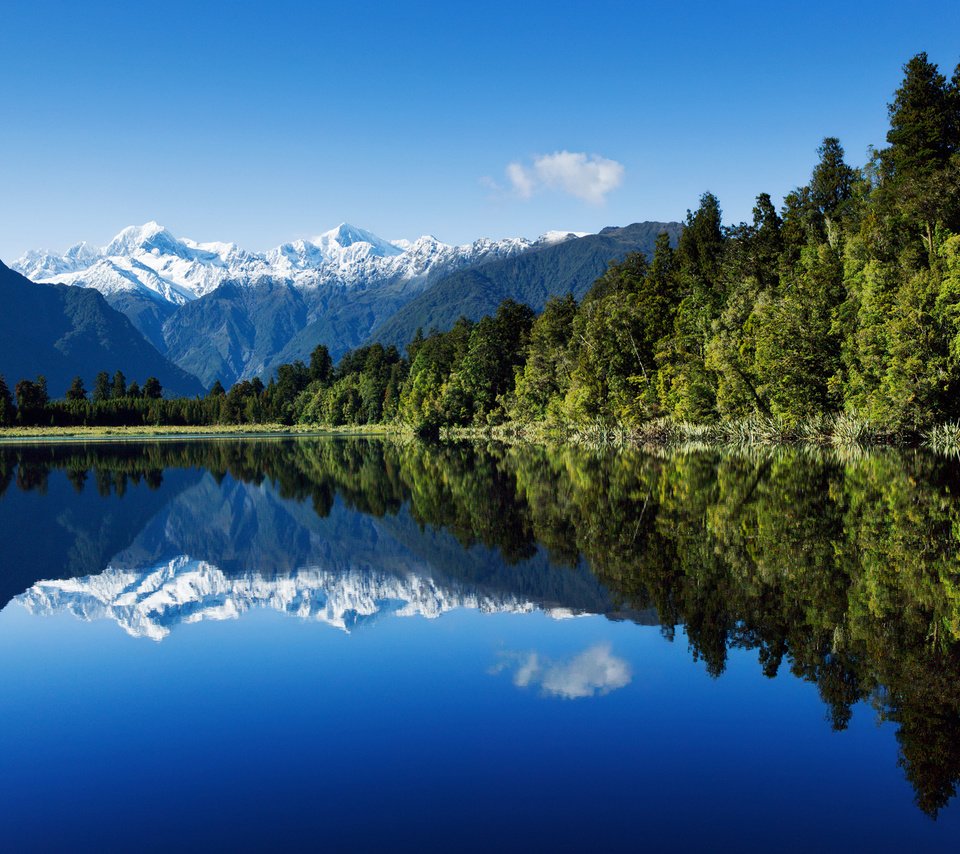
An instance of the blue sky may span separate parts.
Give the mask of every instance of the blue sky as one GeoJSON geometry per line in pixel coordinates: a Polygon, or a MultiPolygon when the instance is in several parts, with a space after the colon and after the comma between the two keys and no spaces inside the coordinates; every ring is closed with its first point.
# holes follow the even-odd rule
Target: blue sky
{"type": "Polygon", "coordinates": [[[62,249],[81,238],[101,245],[123,226],[157,219],[179,235],[201,240],[231,240],[254,250],[319,233],[345,220],[392,239],[430,233],[448,242],[567,229],[588,231],[645,219],[680,219],[707,188],[719,196],[728,223],[747,218],[758,191],[778,197],[807,179],[821,137],[839,135],[852,163],[862,163],[868,144],[883,144],[889,100],[909,56],[925,49],[949,76],[960,57],[960,3],[931,0],[920,10],[905,3],[473,3],[63,3],[5,0],[0,5],[0,258],[11,261],[29,247],[62,249]]]}

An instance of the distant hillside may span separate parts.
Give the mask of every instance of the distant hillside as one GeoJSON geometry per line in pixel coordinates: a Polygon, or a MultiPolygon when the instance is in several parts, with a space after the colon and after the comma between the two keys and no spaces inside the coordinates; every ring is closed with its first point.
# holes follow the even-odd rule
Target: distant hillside
{"type": "Polygon", "coordinates": [[[47,379],[50,397],[62,397],[74,376],[80,375],[90,389],[97,372],[122,370],[128,378],[143,382],[148,376],[156,376],[167,392],[190,396],[203,393],[204,388],[197,378],[172,364],[147,342],[124,315],[110,307],[102,295],[95,290],[61,285],[36,284],[0,263],[0,304],[4,305],[0,318],[0,370],[11,389],[18,380],[43,374],[47,379]]]}
{"type": "Polygon", "coordinates": [[[267,375],[265,368],[270,359],[307,323],[307,306],[301,292],[288,282],[265,279],[256,284],[244,285],[227,282],[202,298],[181,306],[165,324],[164,331],[168,357],[183,368],[195,374],[208,386],[219,380],[228,387],[243,376],[267,375]]]}
{"type": "Polygon", "coordinates": [[[398,346],[402,350],[421,327],[427,333],[430,329],[447,330],[462,314],[474,320],[495,312],[498,305],[508,297],[527,304],[539,311],[551,296],[573,293],[579,300],[613,260],[620,260],[631,252],[642,251],[649,257],[659,233],[666,231],[674,245],[682,229],[681,223],[643,222],[620,228],[606,228],[599,233],[528,251],[520,255],[447,275],[409,302],[373,331],[369,340],[398,346]]]}
{"type": "Polygon", "coordinates": [[[408,283],[403,282],[369,290],[341,291],[325,297],[322,306],[312,308],[317,318],[300,330],[264,367],[264,375],[271,375],[280,364],[292,362],[296,359],[307,359],[312,350],[319,344],[327,346],[334,360],[339,360],[346,352],[359,346],[367,340],[372,330],[389,319],[414,296],[408,283]]]}

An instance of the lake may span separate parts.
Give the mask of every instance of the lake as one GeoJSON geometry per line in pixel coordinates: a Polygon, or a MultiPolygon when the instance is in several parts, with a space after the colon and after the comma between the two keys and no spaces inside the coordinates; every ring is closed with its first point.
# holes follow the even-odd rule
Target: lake
{"type": "Polygon", "coordinates": [[[960,842],[960,559],[960,463],[917,452],[838,455],[803,452],[647,454],[632,450],[303,438],[0,445],[0,842],[5,850],[138,850],[268,848],[471,851],[640,849],[651,845],[712,850],[956,851],[960,842]]]}

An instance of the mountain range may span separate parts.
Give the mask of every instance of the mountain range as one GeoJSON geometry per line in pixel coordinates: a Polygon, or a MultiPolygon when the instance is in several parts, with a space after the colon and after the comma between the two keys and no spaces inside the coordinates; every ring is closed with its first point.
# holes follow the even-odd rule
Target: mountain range
{"type": "MultiPolygon", "coordinates": [[[[123,315],[161,357],[208,387],[219,379],[226,387],[239,379],[268,376],[283,362],[306,358],[318,343],[326,344],[335,360],[348,350],[374,340],[403,347],[419,329],[447,328],[462,314],[474,319],[494,310],[501,300],[510,296],[540,310],[549,296],[572,292],[580,298],[610,262],[636,250],[650,254],[657,235],[666,230],[675,241],[682,227],[677,223],[644,223],[592,233],[550,232],[533,241],[524,238],[482,239],[460,246],[448,245],[431,236],[391,242],[347,223],[310,240],[295,240],[263,253],[245,250],[232,243],[199,242],[175,236],[157,222],[125,228],[103,248],[80,243],[61,254],[30,250],[13,264],[13,268],[31,281],[99,292],[111,309],[123,315]]],[[[95,369],[135,371],[118,350],[116,363],[95,369]]],[[[18,377],[2,359],[0,371],[18,377]]]]}

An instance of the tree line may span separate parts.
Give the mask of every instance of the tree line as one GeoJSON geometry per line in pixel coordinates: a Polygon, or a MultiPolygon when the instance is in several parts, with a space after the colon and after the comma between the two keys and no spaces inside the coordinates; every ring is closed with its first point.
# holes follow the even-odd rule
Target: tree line
{"type": "Polygon", "coordinates": [[[474,322],[462,317],[449,331],[418,332],[404,353],[375,343],[346,354],[335,367],[325,346],[317,346],[309,361],[283,365],[265,387],[259,379],[241,381],[227,392],[218,382],[206,398],[172,400],[118,395],[91,400],[69,399],[36,406],[28,386],[23,404],[0,394],[1,423],[120,423],[201,424],[266,422],[341,425],[398,422],[428,434],[443,427],[525,422],[640,424],[658,418],[703,423],[761,417],[788,424],[844,413],[896,430],[916,430],[960,415],[960,64],[948,80],[923,52],[911,58],[890,104],[887,146],[870,152],[864,167],[851,166],[837,137],[824,138],[808,182],[787,194],[779,211],[768,193],[758,194],[751,221],[724,227],[719,200],[708,191],[688,215],[676,247],[662,234],[650,259],[638,253],[610,266],[579,303],[571,295],[551,299],[538,317],[526,306],[507,299],[493,315],[474,322]]]}
{"type": "Polygon", "coordinates": [[[97,374],[92,391],[88,393],[81,377],[75,377],[63,398],[51,399],[45,376],[17,382],[14,394],[0,375],[0,427],[31,426],[121,426],[166,425],[179,426],[257,423],[294,424],[294,399],[311,381],[310,371],[302,362],[281,366],[276,377],[266,386],[257,378],[236,383],[228,393],[218,381],[205,397],[183,398],[165,398],[161,384],[156,377],[148,377],[142,386],[134,380],[128,384],[122,371],[116,371],[111,377],[106,371],[97,374]]]}

